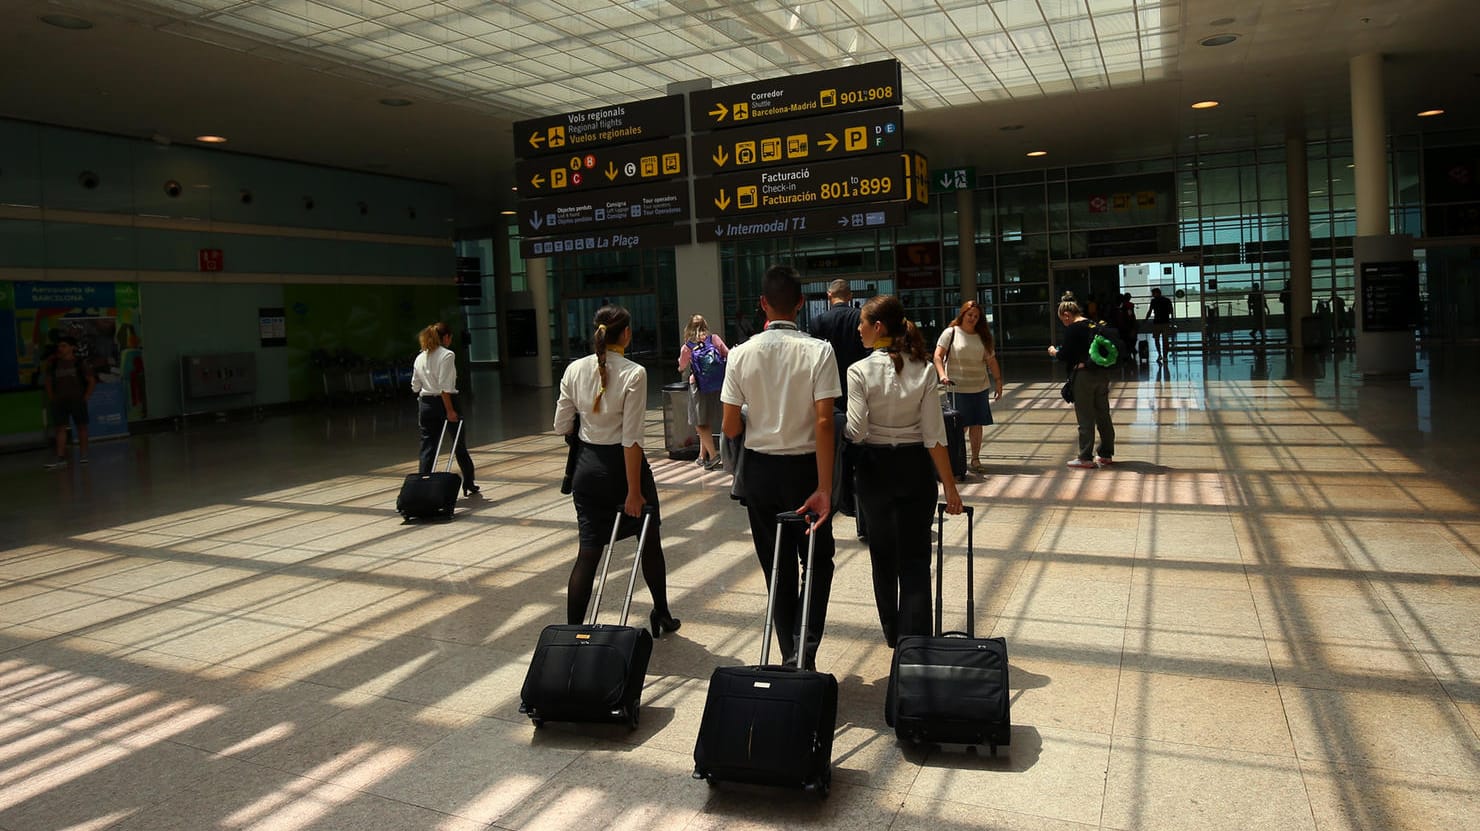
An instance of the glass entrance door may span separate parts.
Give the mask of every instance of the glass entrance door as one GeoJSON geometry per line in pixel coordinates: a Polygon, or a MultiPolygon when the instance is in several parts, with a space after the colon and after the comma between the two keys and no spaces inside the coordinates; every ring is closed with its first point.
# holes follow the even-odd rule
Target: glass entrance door
{"type": "MultiPolygon", "coordinates": [[[[1177,253],[1170,253],[1130,262],[1115,260],[1064,260],[1051,264],[1050,283],[1049,326],[1057,328],[1057,306],[1064,292],[1071,292],[1088,317],[1111,320],[1124,295],[1128,293],[1138,322],[1144,322],[1153,287],[1173,299],[1175,344],[1178,349],[1203,348],[1216,338],[1217,297],[1204,286],[1197,258],[1177,253]]],[[[1138,329],[1146,333],[1150,328],[1142,323],[1138,329]]]]}

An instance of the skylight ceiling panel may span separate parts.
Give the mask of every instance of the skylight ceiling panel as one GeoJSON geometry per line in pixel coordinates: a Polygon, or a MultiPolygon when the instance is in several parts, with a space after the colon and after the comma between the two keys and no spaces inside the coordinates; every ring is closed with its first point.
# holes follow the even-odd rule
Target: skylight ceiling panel
{"type": "Polygon", "coordinates": [[[885,51],[896,52],[918,45],[919,39],[902,20],[892,19],[868,27],[868,33],[885,51]]]}
{"type": "Polygon", "coordinates": [[[228,26],[236,26],[238,21],[257,25],[256,32],[276,32],[275,40],[282,40],[284,34],[294,37],[306,37],[313,33],[321,31],[322,27],[315,25],[304,19],[270,8],[258,6],[241,6],[215,18],[228,26]]]}
{"type": "Polygon", "coordinates": [[[714,54],[726,63],[734,67],[736,74],[754,75],[763,71],[770,66],[752,50],[744,47],[736,47],[718,51],[714,54]]]}
{"type": "Polygon", "coordinates": [[[430,40],[410,34],[404,31],[386,30],[373,38],[385,46],[399,52],[414,52],[435,45],[430,40]]]}
{"type": "Polygon", "coordinates": [[[321,29],[336,29],[365,19],[362,15],[346,13],[330,4],[302,0],[289,4],[278,3],[273,4],[283,10],[306,19],[321,29]]]}
{"type": "Polygon", "coordinates": [[[241,0],[152,0],[153,4],[168,7],[181,13],[193,16],[202,12],[214,12],[221,11],[238,4],[241,0]]]}
{"type": "Polygon", "coordinates": [[[944,40],[954,39],[958,36],[956,27],[952,19],[943,13],[933,10],[927,13],[911,15],[904,18],[905,23],[918,39],[923,43],[929,44],[944,40]]]}
{"type": "Polygon", "coordinates": [[[1096,31],[1085,18],[1081,20],[1051,24],[1051,31],[1054,40],[1061,52],[1071,48],[1086,47],[1095,47],[1097,42],[1096,31]]]}
{"type": "Polygon", "coordinates": [[[496,34],[504,28],[473,14],[458,13],[438,18],[435,22],[451,33],[469,38],[477,38],[496,34]]]}
{"type": "MultiPolygon", "coordinates": [[[[1133,11],[1137,4],[1137,0],[1087,0],[1087,6],[1090,13],[1098,20],[1103,15],[1133,11]]],[[[1143,5],[1145,0],[1140,0],[1143,5]]]]}
{"type": "Polygon", "coordinates": [[[1101,40],[1123,35],[1133,35],[1137,34],[1135,14],[1128,12],[1097,15],[1093,18],[1094,28],[1101,40]]]}
{"type": "Polygon", "coordinates": [[[290,34],[274,27],[241,18],[223,15],[212,20],[211,25],[217,26],[228,31],[249,36],[266,43],[280,43],[290,38],[290,34]]]}
{"type": "Polygon", "coordinates": [[[947,16],[958,29],[961,34],[969,38],[1001,31],[997,18],[988,5],[984,3],[978,3],[970,6],[951,10],[947,16]]]}
{"type": "Polygon", "coordinates": [[[638,77],[647,76],[649,85],[661,93],[670,84],[675,82],[694,78],[688,65],[683,61],[674,59],[658,62],[638,69],[634,76],[638,77]]]}
{"type": "Polygon", "coordinates": [[[1089,13],[1084,0],[1038,0],[1042,15],[1049,23],[1064,22],[1075,20],[1088,20],[1089,13]]]}
{"type": "Polygon", "coordinates": [[[973,39],[970,44],[985,59],[989,61],[1004,60],[1020,61],[1017,49],[1010,36],[1004,32],[1000,32],[973,39]]]}
{"type": "Polygon", "coordinates": [[[400,53],[387,56],[384,61],[399,67],[414,69],[430,69],[439,65],[437,62],[416,53],[400,53]]]}
{"type": "Polygon", "coordinates": [[[685,57],[682,62],[688,69],[688,74],[684,77],[695,78],[710,78],[725,77],[742,71],[740,67],[736,67],[717,55],[704,54],[685,57]]]}
{"type": "Polygon", "coordinates": [[[627,64],[624,60],[605,48],[585,46],[571,50],[567,53],[576,64],[585,66],[593,71],[597,71],[618,68],[627,64]]]}
{"type": "Polygon", "coordinates": [[[603,47],[621,59],[624,65],[645,62],[661,56],[646,44],[637,40],[629,39],[623,39],[606,44],[603,47]]]}
{"type": "Polygon", "coordinates": [[[992,0],[991,6],[1003,27],[1009,29],[1016,29],[1045,23],[1043,16],[1039,9],[1037,0],[992,0]]]}
{"type": "Polygon", "coordinates": [[[615,3],[606,0],[595,4],[581,12],[599,28],[609,31],[635,25],[641,22],[645,19],[633,11],[624,3],[615,3]]]}
{"type": "Polygon", "coordinates": [[[1048,27],[1045,25],[1011,30],[1008,33],[1019,54],[1027,61],[1031,63],[1047,56],[1058,60],[1058,50],[1052,35],[1048,27]]]}

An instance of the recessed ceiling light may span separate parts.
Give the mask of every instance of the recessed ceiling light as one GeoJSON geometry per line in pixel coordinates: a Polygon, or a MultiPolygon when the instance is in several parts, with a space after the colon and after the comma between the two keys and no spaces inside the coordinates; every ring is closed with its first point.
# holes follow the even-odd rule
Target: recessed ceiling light
{"type": "Polygon", "coordinates": [[[382,98],[378,101],[383,105],[390,107],[405,107],[413,105],[413,101],[403,98],[382,98]]]}
{"type": "Polygon", "coordinates": [[[1215,108],[1219,106],[1220,102],[1213,100],[1205,100],[1192,103],[1190,108],[1201,110],[1215,108]]]}
{"type": "Polygon", "coordinates": [[[512,210],[504,210],[500,212],[500,215],[507,216],[512,216],[516,214],[516,212],[512,210]]]}
{"type": "Polygon", "coordinates": [[[85,30],[93,28],[94,23],[83,18],[65,14],[47,14],[38,18],[44,23],[57,27],[70,30],[85,30]]]}
{"type": "Polygon", "coordinates": [[[1043,150],[1036,150],[1030,151],[1026,154],[1029,157],[1041,157],[1047,155],[1047,151],[1043,150]]]}
{"type": "Polygon", "coordinates": [[[517,186],[513,186],[512,188],[511,186],[511,191],[517,192],[518,191],[518,187],[517,186]]]}
{"type": "Polygon", "coordinates": [[[1355,164],[1353,163],[1345,166],[1349,169],[1351,169],[1355,168],[1355,164]]]}
{"type": "Polygon", "coordinates": [[[1236,34],[1227,33],[1210,36],[1199,41],[1200,45],[1207,47],[1216,47],[1230,44],[1236,41],[1240,36],[1236,34]]]}
{"type": "Polygon", "coordinates": [[[1446,111],[1440,108],[1435,108],[1417,112],[1418,117],[1431,117],[1441,115],[1446,111]]]}
{"type": "Polygon", "coordinates": [[[225,143],[229,140],[225,137],[217,135],[201,135],[195,137],[195,140],[199,142],[211,144],[220,144],[225,143]]]}
{"type": "Polygon", "coordinates": [[[999,128],[1001,131],[1008,132],[1020,131],[1020,130],[1024,129],[1024,125],[1020,124],[1012,124],[1008,125],[1005,125],[999,128]]]}

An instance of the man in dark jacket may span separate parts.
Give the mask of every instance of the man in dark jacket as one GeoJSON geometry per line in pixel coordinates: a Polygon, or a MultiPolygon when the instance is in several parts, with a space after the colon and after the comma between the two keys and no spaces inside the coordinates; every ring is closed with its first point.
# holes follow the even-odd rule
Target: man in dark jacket
{"type": "Polygon", "coordinates": [[[852,294],[847,279],[834,279],[826,290],[830,306],[811,323],[810,334],[814,337],[826,340],[832,345],[837,361],[841,393],[834,401],[835,415],[835,435],[838,443],[834,498],[835,510],[855,518],[858,538],[866,538],[866,521],[856,508],[853,486],[853,459],[843,443],[843,428],[846,422],[848,366],[868,356],[868,350],[863,347],[859,330],[861,311],[852,304],[852,294]]]}
{"type": "Polygon", "coordinates": [[[841,412],[846,411],[847,395],[847,368],[868,355],[868,351],[863,347],[858,329],[860,322],[860,310],[853,306],[851,290],[847,281],[843,279],[835,279],[829,285],[827,291],[830,306],[811,323],[810,332],[812,336],[826,340],[832,345],[836,356],[842,393],[835,401],[835,409],[841,412]]]}

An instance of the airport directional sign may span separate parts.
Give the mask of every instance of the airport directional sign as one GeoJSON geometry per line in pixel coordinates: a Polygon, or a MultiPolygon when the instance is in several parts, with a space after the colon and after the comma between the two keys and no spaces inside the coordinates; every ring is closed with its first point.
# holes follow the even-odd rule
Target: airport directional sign
{"type": "Polygon", "coordinates": [[[557,237],[537,238],[526,238],[521,240],[521,255],[526,258],[544,257],[562,254],[575,254],[606,251],[618,251],[688,245],[691,241],[691,228],[688,223],[676,225],[656,225],[620,230],[596,230],[583,234],[557,237]]]}
{"type": "Polygon", "coordinates": [[[750,170],[695,181],[695,216],[706,217],[806,209],[844,203],[900,201],[910,199],[913,182],[904,159],[911,154],[882,154],[780,168],[750,170]]]}
{"type": "Polygon", "coordinates": [[[682,95],[671,96],[613,105],[517,122],[513,126],[514,155],[518,158],[577,152],[618,144],[649,140],[683,134],[686,130],[682,95]]]}
{"type": "Polygon", "coordinates": [[[778,214],[751,215],[702,221],[696,226],[697,242],[725,242],[810,234],[872,230],[903,226],[907,220],[907,211],[905,202],[847,205],[778,214]]]}
{"type": "Polygon", "coordinates": [[[897,60],[889,59],[870,63],[712,89],[689,92],[694,130],[718,129],[853,110],[902,105],[900,64],[897,60]]]}
{"type": "Polygon", "coordinates": [[[601,232],[621,227],[686,221],[689,217],[688,183],[686,179],[520,201],[518,208],[519,223],[523,236],[601,232]]]}
{"type": "Polygon", "coordinates": [[[516,163],[516,178],[521,196],[527,198],[668,179],[680,176],[687,172],[685,163],[686,143],[682,136],[647,142],[622,145],[521,160],[516,163]]]}
{"type": "Polygon", "coordinates": [[[897,152],[903,148],[902,110],[896,107],[833,114],[786,122],[694,135],[694,168],[697,175],[727,173],[745,169],[833,159],[880,152],[897,152]]]}
{"type": "Polygon", "coordinates": [[[976,173],[974,167],[959,167],[938,170],[931,174],[930,179],[931,190],[936,193],[940,193],[975,189],[976,182],[976,173]]]}

